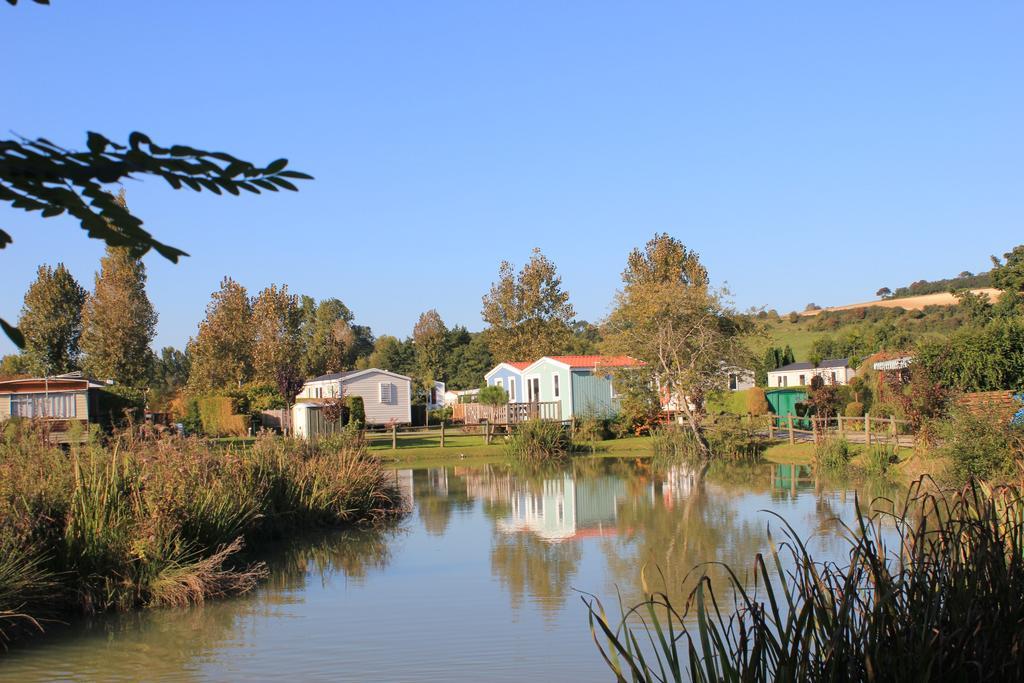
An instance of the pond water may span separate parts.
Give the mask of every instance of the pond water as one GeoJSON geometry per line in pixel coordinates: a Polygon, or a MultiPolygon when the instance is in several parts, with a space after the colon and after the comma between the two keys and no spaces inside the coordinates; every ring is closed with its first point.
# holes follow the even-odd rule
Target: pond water
{"type": "MultiPolygon", "coordinates": [[[[292,540],[271,557],[272,578],[251,595],[184,610],[153,610],[96,618],[69,625],[0,656],[0,680],[182,680],[523,681],[611,680],[590,635],[580,590],[598,595],[611,610],[617,610],[617,589],[629,605],[642,599],[641,566],[660,568],[670,594],[683,600],[685,575],[698,563],[720,560],[746,572],[756,553],[768,551],[767,525],[778,538],[779,521],[764,510],[782,514],[822,559],[842,559],[847,553],[837,518],[852,520],[855,487],[817,481],[806,466],[762,465],[713,472],[700,486],[683,466],[657,470],[647,460],[587,458],[543,473],[527,473],[505,465],[465,466],[394,471],[413,512],[393,529],[338,532],[292,540]]],[[[861,491],[862,500],[885,491],[861,491]]]]}

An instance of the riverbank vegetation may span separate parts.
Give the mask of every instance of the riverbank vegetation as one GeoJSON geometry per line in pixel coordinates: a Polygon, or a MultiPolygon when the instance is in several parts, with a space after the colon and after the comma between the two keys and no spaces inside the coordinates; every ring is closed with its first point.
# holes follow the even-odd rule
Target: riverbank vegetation
{"type": "Polygon", "coordinates": [[[850,561],[844,565],[818,562],[788,524],[783,524],[784,539],[767,557],[756,555],[752,583],[730,569],[728,586],[714,585],[702,574],[682,605],[664,593],[649,591],[645,601],[623,610],[621,620],[610,619],[598,599],[587,598],[592,633],[600,653],[618,681],[821,680],[1020,680],[1024,675],[1024,660],[1017,655],[1024,646],[1024,499],[1020,485],[992,486],[973,482],[960,489],[939,492],[920,479],[911,487],[899,508],[883,500],[859,512],[849,531],[850,561]]]}
{"type": "Polygon", "coordinates": [[[94,439],[66,451],[48,444],[33,424],[9,424],[0,439],[0,641],[40,628],[49,620],[66,615],[143,607],[180,606],[249,590],[267,574],[259,559],[259,544],[292,531],[370,522],[398,515],[403,504],[393,481],[377,459],[367,456],[358,440],[342,436],[311,443],[273,437],[260,438],[245,448],[216,447],[198,439],[173,437],[143,438],[123,432],[104,442],[94,439]]]}

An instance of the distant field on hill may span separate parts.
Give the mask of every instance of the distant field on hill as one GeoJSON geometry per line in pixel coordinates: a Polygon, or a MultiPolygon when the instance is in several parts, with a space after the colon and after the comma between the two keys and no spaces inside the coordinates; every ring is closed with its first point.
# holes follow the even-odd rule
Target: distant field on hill
{"type": "MultiPolygon", "coordinates": [[[[808,317],[815,316],[828,311],[836,311],[853,310],[870,307],[893,308],[902,308],[906,310],[922,310],[930,306],[952,306],[958,303],[956,297],[948,292],[909,297],[874,301],[830,307],[817,310],[811,310],[800,312],[801,316],[808,317]]],[[[971,289],[973,293],[986,295],[992,303],[998,300],[999,290],[992,288],[971,289]]]]}

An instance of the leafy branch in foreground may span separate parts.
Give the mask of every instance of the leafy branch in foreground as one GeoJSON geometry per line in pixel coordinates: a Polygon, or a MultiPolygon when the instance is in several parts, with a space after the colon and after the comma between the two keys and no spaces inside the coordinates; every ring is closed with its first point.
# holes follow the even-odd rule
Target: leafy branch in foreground
{"type": "MultiPolygon", "coordinates": [[[[89,237],[105,241],[107,245],[130,248],[134,257],[140,257],[152,249],[175,264],[186,252],[157,240],[143,227],[142,220],[135,216],[105,187],[141,175],[160,177],[175,189],[186,187],[198,192],[205,190],[216,194],[249,192],[259,195],[262,191],[297,190],[292,180],[312,179],[307,174],[287,169],[287,159],[277,159],[263,168],[223,152],[212,152],[181,145],[162,147],[140,132],[130,133],[127,145],[118,144],[97,133],[88,132],[87,151],[74,151],[63,148],[44,138],[0,140],[0,201],[27,212],[38,212],[45,218],[67,213],[77,219],[89,237]]],[[[0,326],[20,348],[25,340],[17,329],[0,319],[0,326]]],[[[0,250],[14,241],[10,234],[0,228],[0,250]]]]}
{"type": "Polygon", "coordinates": [[[948,493],[924,492],[922,480],[912,486],[901,509],[863,514],[858,503],[856,528],[849,529],[850,557],[847,565],[816,562],[790,525],[784,524],[786,541],[755,559],[753,582],[742,579],[728,567],[732,605],[718,600],[708,576],[702,576],[683,607],[673,605],[666,593],[649,593],[645,601],[623,612],[620,622],[612,624],[596,597],[583,598],[590,612],[591,631],[599,651],[618,681],[921,680],[1022,680],[1024,676],[1024,630],[1024,506],[1020,485],[992,487],[978,482],[948,493]]]}

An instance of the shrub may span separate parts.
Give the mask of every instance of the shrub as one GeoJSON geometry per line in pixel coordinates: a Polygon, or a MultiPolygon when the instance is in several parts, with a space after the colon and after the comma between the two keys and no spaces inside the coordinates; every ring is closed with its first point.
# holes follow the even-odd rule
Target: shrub
{"type": "Polygon", "coordinates": [[[236,413],[237,398],[230,396],[213,395],[200,397],[197,399],[203,434],[211,436],[241,436],[247,433],[249,425],[249,420],[246,414],[236,413]]]}
{"type": "Polygon", "coordinates": [[[452,418],[453,410],[451,406],[441,408],[432,410],[429,413],[429,418],[432,423],[439,424],[442,422],[448,423],[452,418]]]}
{"type": "Polygon", "coordinates": [[[184,414],[182,418],[182,426],[186,433],[190,435],[202,433],[202,421],[198,401],[195,397],[187,399],[184,414]]]}
{"type": "Polygon", "coordinates": [[[824,469],[834,471],[841,471],[847,467],[852,456],[852,446],[845,438],[839,437],[822,438],[815,448],[815,465],[824,469]]]}
{"type": "Polygon", "coordinates": [[[878,444],[871,447],[863,456],[863,469],[869,474],[875,476],[883,476],[887,474],[892,464],[898,460],[894,448],[888,445],[882,444],[878,444]]]}
{"type": "Polygon", "coordinates": [[[755,387],[747,390],[746,403],[747,412],[752,415],[757,416],[767,415],[770,411],[770,406],[767,400],[764,389],[760,387],[755,387]]]}
{"type": "Polygon", "coordinates": [[[584,418],[576,423],[576,432],[574,436],[577,441],[588,443],[592,451],[594,442],[604,440],[608,432],[607,421],[591,416],[584,418]]]}
{"type": "Polygon", "coordinates": [[[742,419],[725,416],[718,419],[712,424],[708,425],[706,434],[712,454],[716,460],[726,459],[734,462],[739,461],[755,461],[759,459],[763,448],[763,444],[757,432],[765,426],[754,422],[747,423],[742,419]]]}
{"type": "Polygon", "coordinates": [[[990,478],[1004,476],[1012,471],[1014,463],[1024,458],[1024,428],[1010,424],[996,411],[975,412],[962,408],[953,411],[949,419],[939,424],[940,445],[939,452],[950,459],[954,474],[963,481],[971,477],[990,478]]]}
{"type": "Polygon", "coordinates": [[[353,425],[358,429],[362,429],[366,423],[366,417],[363,399],[361,396],[353,395],[348,397],[347,401],[348,409],[348,418],[349,424],[353,425]]]}
{"type": "Polygon", "coordinates": [[[564,456],[572,450],[571,438],[561,423],[538,420],[529,420],[518,425],[509,438],[507,448],[509,455],[521,460],[538,461],[547,460],[564,456]]]}
{"type": "Polygon", "coordinates": [[[865,412],[864,404],[857,401],[846,404],[843,415],[846,417],[852,417],[859,418],[864,416],[865,412]]]}
{"type": "Polygon", "coordinates": [[[486,405],[497,406],[507,404],[509,400],[509,395],[502,386],[486,386],[480,389],[478,396],[479,402],[486,405]]]}

